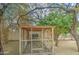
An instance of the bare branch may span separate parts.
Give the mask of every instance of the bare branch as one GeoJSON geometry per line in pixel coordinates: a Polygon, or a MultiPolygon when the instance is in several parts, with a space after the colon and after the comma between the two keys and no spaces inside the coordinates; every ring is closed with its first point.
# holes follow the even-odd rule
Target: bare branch
{"type": "Polygon", "coordinates": [[[49,6],[51,7],[37,7],[23,15],[20,15],[17,22],[17,24],[20,18],[21,17],[29,14],[38,9],[45,9],[54,8],[58,8],[62,9],[67,12],[71,12],[70,11],[62,7],[53,7],[49,6]]]}

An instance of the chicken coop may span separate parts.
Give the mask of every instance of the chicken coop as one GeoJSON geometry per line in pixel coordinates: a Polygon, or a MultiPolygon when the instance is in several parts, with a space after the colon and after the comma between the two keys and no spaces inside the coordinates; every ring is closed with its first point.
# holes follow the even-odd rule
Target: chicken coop
{"type": "Polygon", "coordinates": [[[33,54],[31,55],[35,54],[39,55],[42,54],[40,55],[45,54],[53,54],[54,52],[54,35],[53,31],[54,27],[50,26],[20,26],[19,32],[20,30],[19,34],[20,32],[19,37],[19,54],[33,54]]]}

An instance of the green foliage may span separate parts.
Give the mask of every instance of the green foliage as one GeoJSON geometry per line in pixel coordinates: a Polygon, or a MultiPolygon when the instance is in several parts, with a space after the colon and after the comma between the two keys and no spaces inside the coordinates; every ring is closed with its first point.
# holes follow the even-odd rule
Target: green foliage
{"type": "Polygon", "coordinates": [[[55,30],[59,33],[68,33],[69,32],[69,28],[70,28],[72,24],[73,14],[68,14],[70,13],[66,14],[68,13],[57,12],[53,12],[51,13],[47,16],[41,21],[37,22],[36,24],[40,26],[55,26],[55,30]]]}

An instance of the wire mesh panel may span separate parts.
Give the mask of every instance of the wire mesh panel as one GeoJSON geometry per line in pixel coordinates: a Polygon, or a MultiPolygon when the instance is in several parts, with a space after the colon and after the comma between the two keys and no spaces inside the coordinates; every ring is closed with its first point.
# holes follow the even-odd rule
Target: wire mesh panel
{"type": "Polygon", "coordinates": [[[52,32],[52,28],[45,28],[47,29],[43,28],[41,28],[37,27],[39,28],[33,27],[35,28],[32,27],[30,28],[28,29],[30,30],[27,30],[28,28],[21,29],[21,34],[20,32],[21,36],[20,38],[22,38],[18,41],[20,41],[19,44],[20,42],[19,50],[20,54],[41,54],[39,55],[44,54],[53,54],[52,50],[53,52],[53,39],[52,35],[53,37],[52,32]],[[39,31],[39,29],[40,29],[40,30],[39,31]]]}
{"type": "Polygon", "coordinates": [[[31,52],[31,41],[27,41],[26,43],[26,41],[22,41],[21,47],[22,45],[21,49],[22,48],[21,52],[22,50],[22,54],[30,54],[31,52]]]}

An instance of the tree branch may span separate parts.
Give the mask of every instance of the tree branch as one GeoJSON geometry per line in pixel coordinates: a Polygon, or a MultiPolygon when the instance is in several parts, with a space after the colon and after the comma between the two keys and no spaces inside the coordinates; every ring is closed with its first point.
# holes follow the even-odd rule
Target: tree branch
{"type": "Polygon", "coordinates": [[[17,24],[20,18],[21,17],[29,14],[34,11],[38,9],[45,9],[54,8],[58,8],[62,9],[67,12],[68,12],[69,14],[70,10],[68,10],[62,7],[37,7],[32,10],[23,15],[20,15],[17,22],[17,24]]]}

